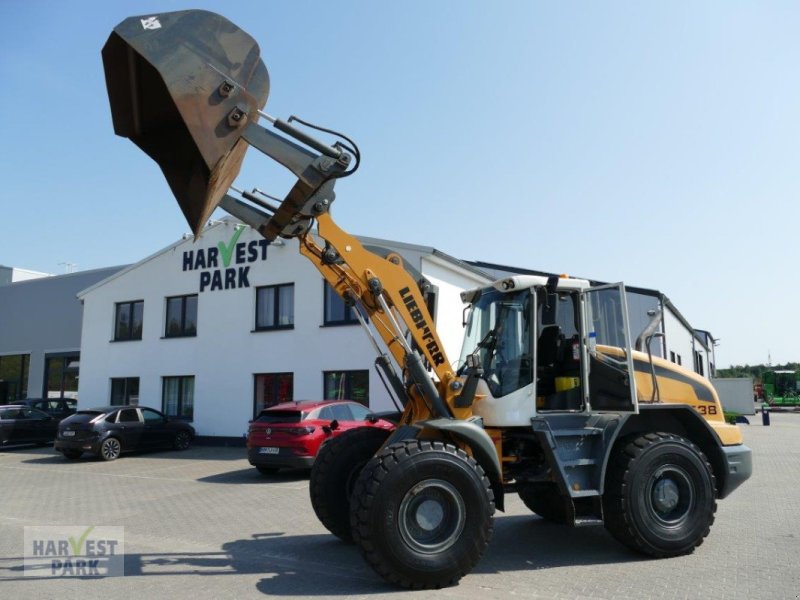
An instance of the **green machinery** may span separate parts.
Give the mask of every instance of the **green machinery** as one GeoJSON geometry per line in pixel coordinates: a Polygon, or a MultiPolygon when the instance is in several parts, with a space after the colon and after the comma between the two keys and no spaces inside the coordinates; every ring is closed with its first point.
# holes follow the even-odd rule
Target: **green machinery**
{"type": "Polygon", "coordinates": [[[762,383],[764,398],[767,403],[774,406],[796,406],[800,405],[800,373],[792,370],[776,370],[765,372],[762,379],[762,383]]]}

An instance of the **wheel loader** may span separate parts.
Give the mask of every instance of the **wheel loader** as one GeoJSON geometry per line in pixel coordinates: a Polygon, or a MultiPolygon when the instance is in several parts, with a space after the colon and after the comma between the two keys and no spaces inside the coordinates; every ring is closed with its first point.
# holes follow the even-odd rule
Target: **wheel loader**
{"type": "Polygon", "coordinates": [[[438,588],[455,584],[478,563],[492,536],[495,510],[504,511],[506,495],[517,493],[526,507],[544,519],[574,527],[602,524],[620,543],[652,557],[671,557],[692,552],[709,533],[718,503],[751,475],[751,454],[738,427],[725,422],[719,399],[707,379],[651,354],[651,340],[658,335],[656,321],[631,343],[624,285],[595,286],[578,278],[516,275],[461,294],[468,310],[462,354],[454,363],[446,354],[429,309],[431,284],[395,252],[364,246],[331,219],[335,182],[356,172],[361,158],[357,145],[345,135],[294,117],[280,119],[263,112],[271,83],[256,42],[236,25],[212,12],[189,10],[129,17],[115,27],[102,51],[114,131],[133,142],[157,162],[196,237],[218,206],[258,231],[266,240],[297,239],[299,250],[355,312],[376,350],[375,367],[398,406],[393,432],[357,429],[332,440],[321,450],[310,479],[311,505],[324,526],[343,541],[355,543],[374,570],[391,583],[408,588],[438,588]],[[254,147],[292,172],[297,180],[282,197],[233,187],[247,148],[254,147]]]}

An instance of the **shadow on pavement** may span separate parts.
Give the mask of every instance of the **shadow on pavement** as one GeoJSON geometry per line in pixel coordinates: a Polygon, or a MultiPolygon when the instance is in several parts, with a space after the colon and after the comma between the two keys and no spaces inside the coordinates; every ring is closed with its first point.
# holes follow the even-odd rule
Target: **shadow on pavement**
{"type": "Polygon", "coordinates": [[[302,469],[282,470],[274,474],[266,475],[261,474],[254,466],[242,469],[221,473],[200,478],[197,481],[208,483],[226,484],[283,483],[308,480],[310,472],[308,469],[302,469]]]}
{"type": "MultiPolygon", "coordinates": [[[[281,532],[267,532],[224,544],[219,551],[209,552],[145,553],[128,553],[125,558],[125,577],[217,576],[250,574],[261,577],[255,586],[262,594],[276,596],[342,596],[393,593],[399,590],[382,580],[363,560],[356,546],[345,544],[329,534],[288,536],[281,532]]],[[[630,552],[613,540],[601,526],[573,529],[551,524],[531,515],[498,517],[495,522],[495,535],[484,557],[472,574],[530,571],[580,565],[633,563],[648,560],[630,552]]],[[[0,559],[0,580],[34,580],[38,578],[23,577],[22,559],[0,559]]]]}

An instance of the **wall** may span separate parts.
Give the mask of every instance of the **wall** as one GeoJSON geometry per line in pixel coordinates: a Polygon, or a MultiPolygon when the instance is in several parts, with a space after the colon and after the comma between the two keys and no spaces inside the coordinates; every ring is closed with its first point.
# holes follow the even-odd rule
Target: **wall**
{"type": "Polygon", "coordinates": [[[80,346],[82,307],[76,295],[79,291],[104,279],[119,271],[122,267],[107,268],[17,282],[9,285],[0,286],[0,355],[19,354],[30,354],[28,385],[28,397],[38,397],[42,396],[45,359],[46,353],[79,352],[80,346]]]}

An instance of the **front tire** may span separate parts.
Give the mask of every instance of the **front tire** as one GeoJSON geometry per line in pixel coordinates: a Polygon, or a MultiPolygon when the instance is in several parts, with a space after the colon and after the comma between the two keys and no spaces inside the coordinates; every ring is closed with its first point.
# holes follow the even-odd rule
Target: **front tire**
{"type": "Polygon", "coordinates": [[[620,542],[637,551],[655,557],[671,557],[690,553],[703,542],[713,524],[716,507],[715,479],[710,464],[702,451],[689,441],[677,435],[668,433],[649,433],[623,443],[617,450],[609,474],[603,499],[606,528],[620,542]]]}
{"type": "Polygon", "coordinates": [[[488,545],[493,532],[494,499],[489,480],[480,466],[464,452],[449,444],[411,439],[387,446],[365,466],[357,480],[351,500],[351,524],[353,536],[366,560],[387,581],[406,588],[421,589],[439,588],[455,584],[476,565],[488,545]]]}
{"type": "Polygon", "coordinates": [[[313,509],[320,522],[332,533],[348,544],[353,541],[350,520],[350,500],[356,480],[365,465],[387,439],[390,432],[376,428],[362,427],[345,432],[327,442],[320,450],[311,471],[310,480],[310,496],[313,509]]]}
{"type": "Polygon", "coordinates": [[[112,461],[117,459],[121,453],[121,445],[118,439],[113,437],[108,437],[101,444],[99,455],[102,460],[107,461],[112,461]]]}

